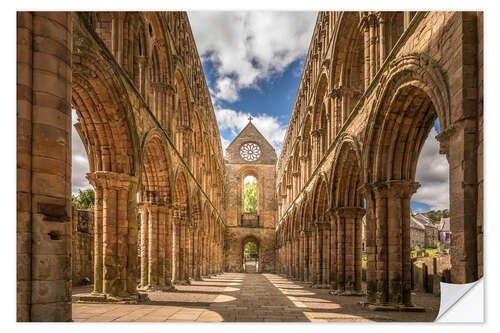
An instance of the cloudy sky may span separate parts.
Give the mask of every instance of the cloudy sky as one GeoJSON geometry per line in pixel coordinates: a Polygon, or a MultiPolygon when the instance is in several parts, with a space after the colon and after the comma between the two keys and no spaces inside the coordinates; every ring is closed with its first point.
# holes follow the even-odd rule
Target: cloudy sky
{"type": "MultiPolygon", "coordinates": [[[[253,123],[274,147],[278,155],[295,98],[316,18],[316,12],[260,12],[198,11],[188,13],[193,32],[214,106],[224,150],[240,131],[248,122],[248,115],[254,117],[253,123]]],[[[448,208],[448,165],[445,157],[439,154],[439,146],[434,137],[440,129],[437,125],[432,131],[423,149],[417,169],[417,179],[422,185],[415,195],[411,204],[414,211],[426,211],[432,208],[448,208]]],[[[84,176],[88,169],[88,164],[83,146],[75,130],[73,130],[73,193],[89,186],[84,176]]]]}

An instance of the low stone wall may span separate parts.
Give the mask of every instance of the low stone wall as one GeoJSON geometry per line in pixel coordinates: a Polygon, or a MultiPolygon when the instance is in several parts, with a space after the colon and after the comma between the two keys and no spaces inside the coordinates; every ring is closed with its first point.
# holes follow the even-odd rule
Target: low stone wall
{"type": "Polygon", "coordinates": [[[94,214],[93,210],[79,210],[73,207],[72,216],[72,285],[76,286],[84,284],[84,279],[89,279],[91,284],[93,282],[93,274],[94,234],[93,230],[94,220],[94,214]]]}
{"type": "Polygon", "coordinates": [[[440,282],[444,282],[451,283],[450,270],[451,268],[450,255],[438,257],[428,257],[412,259],[411,282],[413,290],[432,293],[438,297],[440,294],[440,282]]]}

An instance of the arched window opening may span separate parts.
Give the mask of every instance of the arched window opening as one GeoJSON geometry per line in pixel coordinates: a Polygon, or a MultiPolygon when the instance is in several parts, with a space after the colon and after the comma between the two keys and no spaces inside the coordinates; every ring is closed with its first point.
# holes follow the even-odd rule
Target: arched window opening
{"type": "Polygon", "coordinates": [[[244,213],[257,213],[257,200],[258,196],[257,189],[257,179],[253,176],[248,176],[244,178],[244,213]]]}

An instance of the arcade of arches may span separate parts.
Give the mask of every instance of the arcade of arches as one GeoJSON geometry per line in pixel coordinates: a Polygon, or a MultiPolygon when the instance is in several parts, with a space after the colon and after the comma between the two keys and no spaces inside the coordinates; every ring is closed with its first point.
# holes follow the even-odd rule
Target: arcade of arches
{"type": "Polygon", "coordinates": [[[338,295],[366,295],[366,303],[374,309],[411,308],[409,216],[411,195],[420,187],[414,177],[420,151],[436,118],[440,123],[439,146],[449,163],[452,283],[468,283],[483,275],[483,134],[483,14],[467,12],[319,12],[280,156],[250,122],[223,153],[215,115],[186,12],[17,12],[17,321],[71,321],[71,109],[75,109],[79,120],[75,125],[87,152],[90,172],[87,177],[95,192],[93,295],[104,300],[136,300],[140,290],[168,290],[212,274],[243,271],[244,246],[250,241],[258,246],[257,272],[275,272],[323,288],[330,288],[338,295]],[[243,181],[248,175],[257,178],[257,212],[243,212],[243,181]],[[366,220],[365,240],[367,253],[366,288],[362,280],[361,247],[363,216],[366,220]],[[136,211],[141,213],[141,226],[137,224],[136,211]]]}

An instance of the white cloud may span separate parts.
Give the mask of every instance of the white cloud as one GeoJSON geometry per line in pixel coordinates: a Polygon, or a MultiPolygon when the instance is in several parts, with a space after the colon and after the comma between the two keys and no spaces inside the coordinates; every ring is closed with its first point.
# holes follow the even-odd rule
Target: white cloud
{"type": "Polygon", "coordinates": [[[316,12],[260,12],[256,11],[236,12],[219,11],[215,12],[206,11],[200,12],[189,12],[190,22],[199,53],[203,60],[211,61],[215,68],[217,76],[213,97],[231,102],[237,101],[241,89],[250,87],[257,88],[257,82],[261,79],[269,79],[272,75],[280,73],[292,62],[306,54],[314,27],[316,12]]]}
{"type": "Polygon", "coordinates": [[[437,133],[433,127],[424,145],[420,154],[416,172],[416,179],[421,185],[417,192],[413,195],[412,200],[427,204],[433,209],[449,209],[449,163],[444,155],[439,154],[439,143],[435,137],[437,133]]]}
{"type": "MultiPolygon", "coordinates": [[[[282,125],[278,120],[278,118],[270,116],[266,114],[261,114],[254,116],[252,121],[256,127],[262,134],[273,146],[278,154],[286,131],[286,125],[282,125]]],[[[229,109],[216,108],[215,113],[219,128],[221,131],[226,130],[230,130],[234,138],[248,123],[249,113],[241,112],[229,109]]],[[[224,151],[227,146],[224,142],[230,143],[226,138],[222,138],[224,151]]]]}
{"type": "MultiPolygon", "coordinates": [[[[79,135],[76,130],[73,126],[72,129],[72,194],[78,194],[78,189],[83,190],[91,187],[91,186],[85,176],[89,171],[89,165],[88,160],[85,149],[79,135]]],[[[76,123],[77,119],[76,111],[72,109],[72,121],[73,125],[76,123]]]]}

